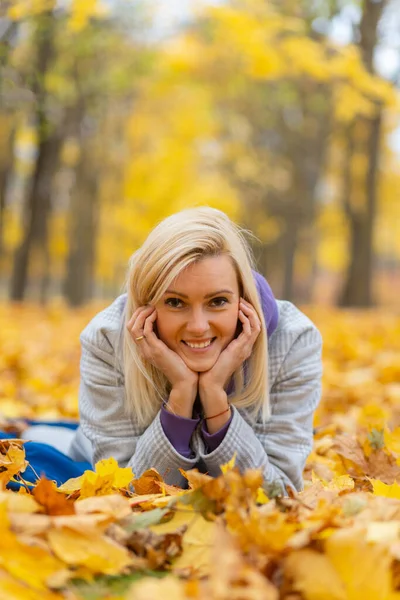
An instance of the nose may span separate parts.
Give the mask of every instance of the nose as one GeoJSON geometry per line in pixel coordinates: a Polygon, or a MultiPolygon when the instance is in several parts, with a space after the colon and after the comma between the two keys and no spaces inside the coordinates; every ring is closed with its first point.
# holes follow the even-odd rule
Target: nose
{"type": "Polygon", "coordinates": [[[207,316],[203,310],[200,308],[198,309],[194,309],[192,310],[188,321],[186,326],[187,332],[194,335],[199,337],[205,333],[209,331],[209,325],[207,316]]]}

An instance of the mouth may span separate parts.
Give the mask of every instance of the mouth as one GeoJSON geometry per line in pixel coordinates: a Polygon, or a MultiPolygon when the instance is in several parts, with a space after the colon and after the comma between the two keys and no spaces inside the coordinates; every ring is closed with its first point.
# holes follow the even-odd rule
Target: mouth
{"type": "Polygon", "coordinates": [[[216,339],[216,337],[214,337],[207,340],[199,342],[191,342],[183,340],[182,339],[182,343],[186,346],[185,347],[194,352],[199,353],[205,352],[211,348],[216,339]]]}

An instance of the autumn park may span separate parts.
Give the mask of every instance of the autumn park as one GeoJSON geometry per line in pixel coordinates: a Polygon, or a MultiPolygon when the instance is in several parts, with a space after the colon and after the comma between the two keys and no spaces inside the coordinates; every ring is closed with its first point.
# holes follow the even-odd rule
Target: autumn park
{"type": "MultiPolygon", "coordinates": [[[[400,0],[0,0],[0,600],[400,600],[400,0]],[[171,469],[150,462],[142,468],[118,457],[124,425],[115,425],[116,446],[97,460],[69,455],[70,441],[89,412],[81,403],[89,377],[96,374],[106,417],[113,420],[114,383],[97,375],[110,358],[104,342],[96,364],[83,356],[94,344],[79,336],[93,318],[123,294],[131,255],[143,246],[153,228],[169,216],[194,207],[213,207],[244,229],[258,271],[269,283],[273,305],[282,307],[273,329],[267,329],[271,403],[279,402],[273,382],[290,366],[287,357],[274,375],[274,340],[282,327],[283,311],[296,310],[322,341],[322,387],[309,424],[310,444],[300,442],[289,462],[308,449],[298,475],[302,483],[282,486],[267,478],[260,461],[241,469],[241,439],[216,469],[179,468],[182,485],[169,478],[171,469]]],[[[281,422],[280,443],[271,446],[267,459],[284,471],[278,455],[289,454],[295,414],[290,412],[281,422]]],[[[308,384],[307,367],[299,353],[286,384],[289,396],[308,384]]],[[[229,407],[208,418],[223,419],[220,426],[206,430],[210,440],[238,422],[240,409],[229,407]]],[[[147,321],[131,338],[138,353],[151,344],[147,321]]],[[[194,421],[196,402],[201,401],[205,423],[208,409],[199,385],[192,415],[168,414],[170,418],[194,421]]],[[[242,306],[241,340],[255,323],[248,305],[242,306]]],[[[218,337],[183,351],[199,356],[218,337]]],[[[222,309],[206,304],[212,322],[222,309]]],[[[170,378],[170,405],[177,386],[170,378]]],[[[169,447],[175,447],[160,416],[169,447]]],[[[268,448],[268,431],[258,437],[268,448]]],[[[107,367],[115,368],[117,353],[107,367]]]]}

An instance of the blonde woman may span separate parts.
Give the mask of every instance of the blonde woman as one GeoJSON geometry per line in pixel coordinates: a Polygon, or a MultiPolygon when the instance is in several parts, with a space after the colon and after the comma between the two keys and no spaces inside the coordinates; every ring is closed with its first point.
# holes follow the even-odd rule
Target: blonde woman
{"type": "Polygon", "coordinates": [[[248,468],[262,469],[266,483],[301,489],[304,463],[312,448],[313,414],[320,398],[321,366],[321,337],[314,324],[290,302],[276,301],[266,280],[254,270],[250,250],[241,230],[223,212],[207,207],[187,209],[160,222],[130,260],[126,292],[92,320],[81,335],[82,350],[80,400],[80,426],[69,450],[70,458],[92,462],[113,456],[121,466],[130,466],[137,477],[150,467],[156,468],[169,484],[185,485],[179,470],[197,468],[215,477],[220,473],[220,466],[236,455],[236,464],[242,471],[248,468]]]}

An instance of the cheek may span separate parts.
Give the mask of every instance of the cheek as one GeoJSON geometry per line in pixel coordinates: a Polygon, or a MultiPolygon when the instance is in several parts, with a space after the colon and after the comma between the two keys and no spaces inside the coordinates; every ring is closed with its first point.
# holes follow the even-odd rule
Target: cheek
{"type": "Polygon", "coordinates": [[[220,328],[223,335],[229,339],[229,343],[235,336],[237,331],[238,321],[238,311],[236,308],[226,313],[220,323],[220,328]]]}
{"type": "Polygon", "coordinates": [[[162,309],[157,309],[157,313],[158,315],[156,323],[156,329],[159,337],[167,346],[171,347],[176,337],[179,326],[176,321],[170,314],[166,314],[162,309]]]}

